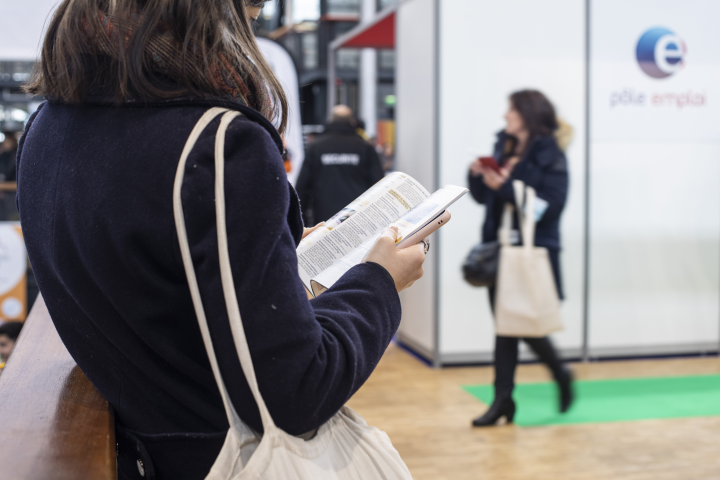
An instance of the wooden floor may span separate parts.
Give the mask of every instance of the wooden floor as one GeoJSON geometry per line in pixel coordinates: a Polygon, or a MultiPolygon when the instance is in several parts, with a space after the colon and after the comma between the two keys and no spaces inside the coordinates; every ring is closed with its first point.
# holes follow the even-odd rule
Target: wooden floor
{"type": "MultiPolygon", "coordinates": [[[[411,471],[415,480],[461,480],[465,479],[510,480],[720,480],[720,417],[522,428],[513,425],[481,429],[470,428],[470,420],[484,411],[486,407],[461,389],[461,385],[493,382],[491,367],[472,367],[431,369],[395,345],[391,345],[373,376],[348,403],[370,423],[386,431],[411,471]]],[[[720,373],[720,358],[701,358],[591,363],[573,365],[577,379],[591,379],[720,373]]],[[[540,365],[525,365],[518,368],[518,382],[546,380],[550,377],[540,365]]]]}

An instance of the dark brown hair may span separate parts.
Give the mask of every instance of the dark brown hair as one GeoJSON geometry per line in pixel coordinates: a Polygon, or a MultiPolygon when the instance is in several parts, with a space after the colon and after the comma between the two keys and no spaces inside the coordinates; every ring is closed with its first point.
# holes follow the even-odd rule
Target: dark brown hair
{"type": "Polygon", "coordinates": [[[513,108],[518,112],[522,119],[525,127],[528,130],[530,138],[540,135],[546,136],[554,133],[559,127],[554,106],[542,93],[536,90],[521,90],[510,95],[510,101],[513,108]]]}
{"type": "Polygon", "coordinates": [[[223,63],[241,71],[241,75],[256,80],[259,89],[266,89],[269,96],[269,119],[279,125],[279,131],[283,133],[287,124],[288,105],[283,89],[258,49],[245,5],[260,7],[267,0],[63,0],[51,20],[43,43],[41,59],[24,91],[70,103],[82,103],[100,81],[104,93],[118,103],[133,99],[162,99],[190,95],[204,97],[224,97],[221,86],[207,87],[207,82],[199,81],[190,73],[198,69],[183,68],[180,78],[173,78],[173,89],[159,83],[160,77],[152,69],[145,51],[152,37],[160,31],[169,32],[179,48],[182,65],[188,65],[198,58],[202,59],[201,71],[210,72],[213,65],[223,63]],[[113,41],[113,57],[101,58],[97,55],[88,55],[87,38],[94,39],[107,27],[102,24],[98,11],[111,19],[124,41],[113,41]]]}
{"type": "Polygon", "coordinates": [[[6,322],[0,325],[0,335],[6,335],[11,341],[16,341],[24,324],[20,322],[9,321],[11,322],[6,322]]]}

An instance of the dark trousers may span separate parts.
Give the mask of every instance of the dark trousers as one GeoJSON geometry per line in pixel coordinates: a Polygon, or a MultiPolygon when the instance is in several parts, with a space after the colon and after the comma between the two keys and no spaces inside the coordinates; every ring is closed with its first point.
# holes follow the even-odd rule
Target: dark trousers
{"type": "Polygon", "coordinates": [[[556,381],[563,377],[563,366],[549,337],[535,338],[524,338],[496,336],[494,365],[495,371],[495,379],[494,384],[496,397],[503,397],[510,396],[514,389],[514,376],[518,361],[519,340],[522,340],[528,344],[538,357],[551,371],[556,381]]]}
{"type": "MultiPolygon", "coordinates": [[[[531,349],[539,359],[543,363],[548,367],[556,381],[564,376],[562,363],[549,337],[533,338],[525,338],[496,336],[494,359],[495,379],[494,384],[496,397],[506,397],[511,395],[514,389],[514,376],[518,362],[519,342],[521,340],[528,344],[531,349]]],[[[551,263],[560,298],[564,297],[560,280],[558,252],[549,250],[551,263]]],[[[494,314],[495,294],[495,287],[490,287],[489,292],[491,308],[494,314]]]]}

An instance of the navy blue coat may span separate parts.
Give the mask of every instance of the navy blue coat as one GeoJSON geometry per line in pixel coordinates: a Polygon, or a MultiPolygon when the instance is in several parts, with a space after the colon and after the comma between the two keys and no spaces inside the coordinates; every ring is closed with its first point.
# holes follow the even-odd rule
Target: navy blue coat
{"type": "MultiPolygon", "coordinates": [[[[561,215],[566,203],[568,191],[568,171],[566,157],[552,136],[537,136],[531,140],[522,159],[514,168],[509,179],[496,192],[485,185],[481,176],[468,175],[468,183],[470,191],[475,200],[486,207],[486,214],[482,229],[482,242],[491,242],[497,240],[497,234],[501,221],[505,203],[515,204],[515,197],[511,180],[520,180],[535,189],[538,197],[548,202],[548,208],[536,226],[535,245],[557,250],[561,248],[559,227],[561,215]]],[[[498,133],[493,155],[502,167],[506,159],[504,153],[508,136],[502,131],[498,133]]]]}
{"type": "MultiPolygon", "coordinates": [[[[184,100],[119,106],[99,103],[74,106],[47,102],[30,118],[18,154],[18,205],[29,256],[42,294],[59,334],[77,364],[114,408],[118,437],[120,478],[139,478],[137,460],[142,460],[147,478],[192,479],[205,477],[223,442],[228,423],[198,328],[177,240],[172,207],[173,182],[181,151],[195,123],[210,106],[224,106],[244,113],[233,121],[227,131],[225,181],[228,231],[232,269],[244,325],[261,392],[277,425],[293,435],[316,429],[338,411],[372,373],[400,323],[400,301],[390,274],[377,264],[360,264],[349,271],[334,287],[309,302],[298,275],[296,248],[304,229],[297,196],[288,183],[281,158],[282,143],[274,127],[254,110],[230,102],[184,100]]],[[[263,430],[258,411],[241,370],[226,314],[219,273],[213,188],[215,120],[205,131],[188,159],[181,193],[191,251],[218,360],[232,400],[241,418],[257,431],[263,430]]]]}
{"type": "MultiPolygon", "coordinates": [[[[559,252],[561,248],[560,231],[560,218],[566,203],[569,183],[567,161],[566,157],[553,136],[535,136],[530,142],[521,160],[512,171],[510,178],[496,192],[485,185],[482,176],[474,176],[468,173],[468,186],[474,199],[486,207],[485,219],[482,228],[482,239],[484,243],[495,241],[501,222],[505,203],[515,204],[515,197],[511,180],[520,180],[535,189],[538,197],[548,202],[548,206],[540,221],[536,223],[535,245],[548,248],[559,296],[564,298],[559,263],[559,252]]],[[[505,150],[510,137],[502,130],[497,135],[497,140],[492,154],[501,166],[506,162],[505,150]]],[[[514,217],[514,227],[517,228],[517,216],[514,217]]]]}

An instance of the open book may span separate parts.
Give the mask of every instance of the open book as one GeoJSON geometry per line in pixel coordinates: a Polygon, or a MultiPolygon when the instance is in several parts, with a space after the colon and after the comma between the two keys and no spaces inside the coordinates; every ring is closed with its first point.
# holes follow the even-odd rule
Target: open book
{"type": "Polygon", "coordinates": [[[454,186],[445,186],[431,195],[424,187],[407,174],[395,171],[382,179],[330,219],[322,226],[303,239],[297,249],[300,278],[311,296],[316,296],[328,289],[348,270],[362,261],[385,227],[395,225],[398,229],[397,248],[416,244],[423,240],[428,227],[445,213],[448,207],[467,192],[466,188],[454,186]]]}

